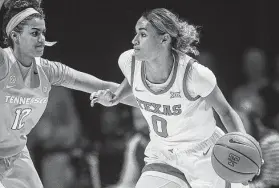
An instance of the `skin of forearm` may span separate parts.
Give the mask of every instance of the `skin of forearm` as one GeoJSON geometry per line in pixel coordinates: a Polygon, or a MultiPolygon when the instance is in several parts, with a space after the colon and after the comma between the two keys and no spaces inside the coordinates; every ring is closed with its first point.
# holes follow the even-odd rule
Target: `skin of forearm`
{"type": "Polygon", "coordinates": [[[234,110],[230,109],[232,110],[228,110],[228,112],[221,116],[220,117],[220,118],[222,122],[226,128],[228,132],[239,132],[246,133],[246,131],[240,118],[237,113],[234,110]]]}

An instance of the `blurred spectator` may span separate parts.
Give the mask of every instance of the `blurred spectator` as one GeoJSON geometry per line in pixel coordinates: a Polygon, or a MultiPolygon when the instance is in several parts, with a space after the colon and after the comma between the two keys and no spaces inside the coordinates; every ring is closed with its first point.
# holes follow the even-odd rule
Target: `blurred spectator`
{"type": "Polygon", "coordinates": [[[134,188],[140,176],[142,168],[143,168],[145,164],[144,161],[144,152],[147,145],[149,141],[149,132],[148,125],[140,110],[136,108],[132,109],[133,124],[135,128],[136,133],[127,141],[124,159],[124,163],[122,169],[120,178],[117,184],[115,185],[110,186],[107,188],[134,188]]]}
{"type": "Polygon", "coordinates": [[[99,153],[100,169],[100,173],[102,185],[104,186],[116,183],[118,181],[122,165],[123,165],[123,155],[125,148],[125,144],[128,138],[130,138],[133,130],[133,126],[131,126],[131,112],[130,109],[132,108],[125,105],[118,104],[120,105],[114,106],[109,108],[103,107],[100,119],[101,119],[102,143],[99,153]]]}
{"type": "Polygon", "coordinates": [[[246,79],[243,85],[242,85],[234,90],[232,96],[232,104],[234,108],[238,109],[242,105],[243,101],[252,96],[254,96],[259,94],[259,90],[264,87],[268,84],[268,80],[266,76],[266,67],[267,61],[265,53],[260,49],[256,48],[250,48],[244,53],[243,60],[243,69],[246,79]]]}
{"type": "Polygon", "coordinates": [[[34,157],[36,166],[38,168],[45,188],[92,188],[93,180],[90,175],[91,171],[94,172],[90,167],[90,163],[94,162],[90,156],[96,156],[90,150],[92,146],[82,137],[81,131],[81,127],[77,111],[75,109],[74,102],[71,91],[62,87],[56,87],[54,86],[50,94],[48,105],[43,116],[37,126],[32,132],[28,143],[31,148],[32,153],[34,157]]]}
{"type": "Polygon", "coordinates": [[[266,113],[263,119],[264,124],[268,126],[269,128],[273,128],[279,131],[279,54],[275,59],[275,65],[276,66],[272,67],[271,79],[269,84],[261,89],[260,91],[260,95],[262,98],[265,104],[266,108],[266,113]]]}
{"type": "Polygon", "coordinates": [[[239,111],[239,114],[244,124],[247,133],[251,135],[258,140],[262,149],[263,157],[265,162],[262,167],[260,175],[254,178],[254,180],[250,184],[250,188],[274,188],[279,187],[279,178],[278,180],[279,174],[279,134],[275,130],[267,128],[262,122],[261,119],[262,114],[261,109],[264,105],[262,100],[258,97],[254,97],[247,100],[245,100],[246,108],[242,108],[242,111],[239,111]]]}

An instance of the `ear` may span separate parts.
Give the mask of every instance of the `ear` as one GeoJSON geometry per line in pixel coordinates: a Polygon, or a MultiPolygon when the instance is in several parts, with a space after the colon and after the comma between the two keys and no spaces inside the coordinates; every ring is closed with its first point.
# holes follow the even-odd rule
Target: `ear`
{"type": "Polygon", "coordinates": [[[12,31],[10,35],[10,36],[14,42],[15,43],[17,43],[18,45],[19,40],[19,36],[17,32],[13,31],[12,31]]]}
{"type": "Polygon", "coordinates": [[[162,42],[161,40],[162,44],[169,44],[171,42],[171,38],[169,34],[166,33],[162,35],[162,42]]]}

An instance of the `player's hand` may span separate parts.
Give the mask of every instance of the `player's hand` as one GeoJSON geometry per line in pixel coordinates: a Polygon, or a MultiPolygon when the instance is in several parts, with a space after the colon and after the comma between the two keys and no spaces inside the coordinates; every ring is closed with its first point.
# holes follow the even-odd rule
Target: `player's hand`
{"type": "Polygon", "coordinates": [[[93,92],[90,96],[91,103],[90,104],[92,108],[95,104],[95,103],[99,103],[103,105],[104,106],[110,107],[111,106],[117,105],[120,102],[116,100],[114,100],[115,98],[115,94],[108,89],[106,90],[100,90],[96,92],[93,92]]]}

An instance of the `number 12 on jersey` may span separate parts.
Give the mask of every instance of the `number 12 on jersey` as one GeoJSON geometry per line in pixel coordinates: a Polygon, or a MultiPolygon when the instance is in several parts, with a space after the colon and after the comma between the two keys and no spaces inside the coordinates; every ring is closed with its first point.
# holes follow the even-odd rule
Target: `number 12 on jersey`
{"type": "Polygon", "coordinates": [[[153,115],[151,116],[153,128],[154,130],[157,134],[158,135],[165,138],[168,137],[167,126],[167,121],[163,118],[156,115],[153,115]]]}
{"type": "Polygon", "coordinates": [[[24,120],[32,111],[32,109],[28,108],[23,109],[19,108],[20,109],[16,109],[15,114],[16,114],[15,117],[13,124],[11,128],[13,130],[17,130],[21,129],[24,125],[25,124],[24,120]]]}

